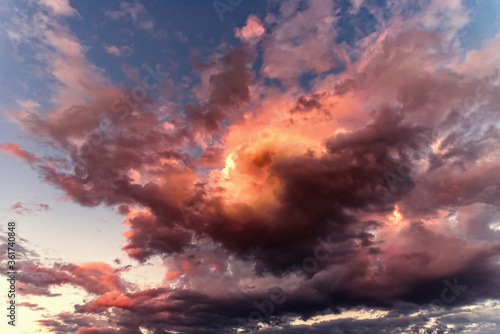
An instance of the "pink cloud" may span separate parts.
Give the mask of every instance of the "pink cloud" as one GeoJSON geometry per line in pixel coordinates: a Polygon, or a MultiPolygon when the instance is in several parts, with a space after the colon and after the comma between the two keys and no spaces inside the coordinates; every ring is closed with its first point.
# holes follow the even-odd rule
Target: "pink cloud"
{"type": "Polygon", "coordinates": [[[281,16],[272,19],[268,17],[269,23],[279,23],[272,31],[268,38],[268,44],[264,50],[262,72],[266,76],[288,83],[297,79],[301,74],[306,72],[321,73],[330,69],[336,64],[336,47],[335,39],[336,31],[335,24],[336,19],[334,11],[333,2],[325,1],[311,1],[308,9],[297,13],[291,12],[290,3],[281,3],[281,16]]]}
{"type": "Polygon", "coordinates": [[[77,13],[75,9],[71,7],[68,0],[41,0],[41,3],[52,11],[57,15],[66,16],[71,16],[76,14],[77,13]]]}
{"type": "Polygon", "coordinates": [[[33,154],[21,148],[19,144],[15,143],[11,143],[1,144],[0,142],[0,150],[6,152],[7,152],[24,160],[31,164],[36,163],[40,161],[36,154],[33,154]]]}
{"type": "MultiPolygon", "coordinates": [[[[114,268],[105,263],[59,264],[49,268],[34,263],[23,267],[21,284],[24,293],[50,296],[50,286],[75,283],[93,296],[70,315],[63,314],[44,324],[49,328],[75,323],[81,313],[104,314],[136,333],[142,323],[155,330],[168,323],[172,331],[198,331],[254,312],[252,301],[268,299],[269,288],[281,288],[288,298],[275,311],[283,316],[289,312],[311,315],[329,310],[374,305],[381,308],[399,304],[427,306],[442,289],[443,280],[454,276],[464,280],[472,292],[462,300],[464,304],[499,296],[497,258],[500,253],[500,237],[492,227],[498,216],[500,180],[498,175],[499,115],[499,95],[492,81],[490,93],[477,95],[477,83],[495,71],[490,60],[498,40],[479,51],[471,51],[463,64],[452,63],[460,49],[448,50],[456,33],[467,21],[460,1],[427,2],[422,14],[396,18],[344,50],[336,42],[338,25],[333,2],[315,1],[298,11],[299,2],[280,2],[278,15],[269,14],[264,21],[269,30],[263,41],[261,74],[254,76],[252,65],[258,55],[252,45],[264,37],[264,24],[255,16],[250,16],[245,26],[234,31],[244,43],[222,54],[216,53],[206,63],[192,62],[201,83],[188,93],[200,100],[178,108],[161,108],[153,101],[141,101],[123,122],[108,109],[116,98],[130,89],[106,86],[104,77],[84,58],[84,48],[74,37],[59,30],[47,39],[57,50],[51,69],[64,89],[55,89],[62,99],[72,87],[86,98],[39,114],[29,113],[19,120],[31,134],[50,142],[68,160],[58,161],[32,154],[9,142],[0,148],[31,163],[46,181],[59,187],[74,201],[85,206],[110,205],[127,215],[124,252],[141,263],[161,255],[166,273],[158,288],[140,288],[121,279],[125,268],[114,268]],[[304,264],[318,254],[328,254],[311,270],[306,270],[304,264]],[[320,74],[305,88],[297,82],[305,74],[320,74]],[[104,118],[112,123],[103,136],[98,131],[104,118]],[[474,110],[463,103],[465,96],[478,100],[474,110]],[[262,77],[279,81],[282,85],[266,84],[262,77]],[[388,172],[395,176],[393,184],[387,179],[388,172]],[[96,130],[94,138],[85,134],[96,130]]],[[[120,5],[121,11],[106,14],[114,19],[131,17],[134,23],[139,22],[142,4],[120,5]]],[[[77,330],[86,332],[98,327],[96,317],[77,330]]],[[[11,207],[22,212],[26,207],[20,202],[11,207]]]]}
{"type": "Polygon", "coordinates": [[[250,15],[247,19],[245,27],[239,28],[235,28],[235,36],[241,39],[242,41],[254,44],[260,40],[262,36],[265,32],[265,28],[259,18],[255,15],[250,15]]]}
{"type": "Polygon", "coordinates": [[[30,214],[34,212],[39,212],[49,210],[49,205],[47,204],[33,202],[29,203],[24,203],[18,202],[11,206],[11,210],[18,214],[23,214],[25,213],[30,214]]]}

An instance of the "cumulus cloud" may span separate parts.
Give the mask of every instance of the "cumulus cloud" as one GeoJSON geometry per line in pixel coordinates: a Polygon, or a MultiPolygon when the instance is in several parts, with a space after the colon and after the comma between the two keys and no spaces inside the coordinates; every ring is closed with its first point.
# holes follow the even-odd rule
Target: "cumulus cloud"
{"type": "Polygon", "coordinates": [[[241,28],[235,28],[235,36],[242,40],[242,41],[247,42],[251,44],[254,44],[260,40],[262,36],[265,32],[265,27],[257,16],[252,15],[247,18],[246,25],[241,28]]]}

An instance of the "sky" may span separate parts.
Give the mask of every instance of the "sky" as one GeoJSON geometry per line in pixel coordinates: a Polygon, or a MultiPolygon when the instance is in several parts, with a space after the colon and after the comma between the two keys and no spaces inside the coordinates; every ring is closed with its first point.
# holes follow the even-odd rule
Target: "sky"
{"type": "Polygon", "coordinates": [[[2,312],[1,333],[154,334],[234,333],[437,334],[466,333],[500,333],[500,85],[500,2],[493,0],[206,0],[135,1],[5,0],[0,3],[0,231],[3,300],[7,307],[8,222],[16,222],[16,327],[8,325],[7,310],[2,312]]]}

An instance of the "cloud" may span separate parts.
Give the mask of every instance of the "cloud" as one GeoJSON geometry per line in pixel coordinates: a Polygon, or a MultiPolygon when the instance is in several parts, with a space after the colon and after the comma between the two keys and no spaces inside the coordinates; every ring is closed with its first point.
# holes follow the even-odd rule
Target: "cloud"
{"type": "Polygon", "coordinates": [[[143,5],[136,1],[134,2],[124,2],[120,3],[119,10],[106,10],[105,15],[114,20],[124,19],[126,20],[131,19],[134,25],[143,30],[150,32],[154,29],[154,23],[153,19],[146,9],[143,5]]]}
{"type": "Polygon", "coordinates": [[[176,38],[182,43],[185,44],[189,42],[189,40],[187,36],[181,31],[177,31],[175,34],[176,38]]]}
{"type": "MultiPolygon", "coordinates": [[[[85,289],[92,298],[74,307],[76,311],[39,322],[51,330],[98,332],[102,327],[138,333],[142,328],[160,332],[163,328],[184,333],[230,333],[237,327],[265,332],[363,332],[416,331],[423,329],[446,332],[465,330],[464,319],[475,319],[467,307],[479,307],[485,320],[492,318],[484,305],[498,297],[500,238],[497,228],[500,181],[498,174],[499,114],[494,111],[499,104],[497,63],[480,62],[490,54],[495,41],[457,61],[458,45],[451,43],[464,23],[458,16],[466,12],[460,2],[426,2],[422,8],[400,16],[377,16],[377,28],[362,37],[340,44],[339,13],[343,10],[330,1],[283,2],[261,22],[251,15],[245,26],[234,32],[244,43],[192,62],[199,83],[189,87],[190,103],[171,109],[161,105],[169,96],[156,101],[145,97],[131,107],[117,98],[133,94],[133,89],[104,85],[102,80],[90,80],[93,86],[85,89],[87,100],[40,112],[30,111],[18,120],[32,135],[50,144],[65,160],[33,154],[10,142],[0,148],[27,161],[45,180],[63,190],[69,198],[83,206],[110,205],[125,215],[124,251],[141,265],[154,258],[162,258],[163,280],[157,287],[138,286],[123,280],[122,271],[104,263],[42,265],[36,262],[23,264],[20,279],[24,293],[51,296],[51,286],[73,284],[85,289]],[[370,310],[381,313],[378,319],[334,316],[370,310]],[[332,316],[315,324],[296,324],[318,316],[332,316]],[[262,323],[247,320],[261,311],[262,323]],[[304,75],[315,77],[306,84],[299,83],[304,75]],[[262,37],[261,51],[253,47],[262,37]],[[433,309],[436,300],[446,307],[433,309]]],[[[51,42],[60,52],[84,61],[81,45],[67,32],[51,42]]],[[[143,12],[142,4],[120,4],[121,11],[106,13],[113,19],[131,18],[137,25],[143,12]]],[[[364,4],[376,15],[375,6],[364,4]]]]}
{"type": "Polygon", "coordinates": [[[33,203],[24,204],[20,202],[18,202],[11,206],[11,210],[18,214],[22,214],[26,213],[30,214],[36,211],[39,212],[49,210],[49,207],[50,208],[48,204],[38,203],[33,203]]]}
{"type": "MultiPolygon", "coordinates": [[[[58,0],[47,0],[34,5],[31,14],[14,8],[13,13],[6,22],[11,40],[17,51],[21,44],[28,50],[36,53],[39,64],[34,67],[46,81],[52,92],[50,101],[59,107],[69,106],[87,101],[90,95],[107,85],[108,80],[103,74],[102,70],[88,61],[85,56],[86,46],[81,44],[79,40],[68,30],[65,20],[76,11],[70,7],[68,1],[58,0]],[[46,11],[47,6],[51,11],[46,11]]],[[[31,109],[17,113],[7,113],[12,120],[16,120],[27,115],[31,109]]],[[[25,101],[20,103],[24,109],[27,103],[33,107],[33,103],[25,101]]]]}
{"type": "Polygon", "coordinates": [[[45,308],[44,307],[40,307],[39,305],[35,303],[26,302],[22,302],[17,305],[21,307],[26,307],[32,310],[45,310],[45,308]]]}
{"type": "Polygon", "coordinates": [[[106,45],[106,44],[103,46],[106,52],[106,53],[110,54],[114,56],[128,56],[132,54],[133,52],[133,47],[127,46],[118,47],[114,45],[106,45]]]}
{"type": "Polygon", "coordinates": [[[112,55],[119,56],[120,54],[120,49],[117,47],[113,45],[109,45],[104,47],[106,52],[112,55]]]}
{"type": "Polygon", "coordinates": [[[95,327],[80,327],[73,333],[80,334],[108,334],[113,332],[111,331],[106,329],[95,327]]]}
{"type": "Polygon", "coordinates": [[[28,99],[24,100],[18,100],[17,102],[20,107],[24,109],[31,110],[33,110],[40,107],[40,105],[38,102],[28,99]]]}
{"type": "Polygon", "coordinates": [[[41,3],[52,11],[54,14],[64,16],[71,16],[76,14],[78,12],[73,8],[72,8],[67,0],[42,0],[41,3]]]}
{"type": "Polygon", "coordinates": [[[253,44],[257,43],[265,32],[264,26],[258,17],[254,15],[250,15],[247,19],[245,27],[239,28],[235,28],[235,36],[243,41],[248,43],[253,44]]]}
{"type": "Polygon", "coordinates": [[[309,111],[313,109],[319,109],[323,106],[322,105],[319,101],[320,96],[318,95],[320,94],[313,94],[313,95],[309,97],[301,96],[297,99],[297,102],[295,106],[290,112],[305,112],[309,111]]]}
{"type": "Polygon", "coordinates": [[[85,263],[78,265],[72,264],[56,263],[51,267],[45,267],[37,261],[30,258],[20,265],[18,272],[18,279],[21,283],[19,289],[25,295],[42,295],[53,297],[59,296],[50,292],[50,287],[71,284],[82,287],[86,291],[92,295],[105,295],[109,293],[125,292],[129,285],[119,277],[119,272],[108,265],[104,263],[85,263]]]}
{"type": "MultiPolygon", "coordinates": [[[[298,1],[291,4],[282,4],[280,10],[280,16],[275,18],[268,16],[265,24],[279,23],[269,35],[268,44],[263,53],[263,64],[260,71],[267,77],[285,82],[295,81],[302,73],[321,73],[335,66],[336,60],[336,47],[335,39],[336,31],[335,24],[336,20],[334,3],[330,1],[310,1],[306,10],[292,14],[291,6],[298,6],[298,1]]],[[[253,22],[252,26],[257,25],[253,22]]]]}
{"type": "Polygon", "coordinates": [[[34,163],[39,161],[39,160],[36,154],[32,154],[27,151],[22,149],[19,144],[11,143],[7,143],[3,144],[0,144],[0,150],[6,152],[23,159],[28,162],[30,163],[34,163]]]}
{"type": "Polygon", "coordinates": [[[352,8],[354,12],[357,12],[363,4],[365,0],[351,0],[351,2],[352,8]]]}

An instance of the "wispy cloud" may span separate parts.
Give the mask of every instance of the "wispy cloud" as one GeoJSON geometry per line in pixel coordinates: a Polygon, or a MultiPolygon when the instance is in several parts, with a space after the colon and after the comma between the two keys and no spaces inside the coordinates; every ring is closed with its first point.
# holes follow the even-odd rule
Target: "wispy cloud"
{"type": "Polygon", "coordinates": [[[154,27],[154,20],[143,5],[136,1],[134,2],[123,2],[119,4],[119,9],[115,10],[106,10],[105,13],[109,18],[116,20],[132,20],[133,24],[140,29],[145,30],[149,32],[153,31],[154,27]]]}
{"type": "Polygon", "coordinates": [[[18,202],[11,206],[11,210],[18,214],[30,214],[35,212],[39,212],[49,210],[49,207],[50,208],[48,204],[39,203],[35,202],[25,203],[18,202]]]}

